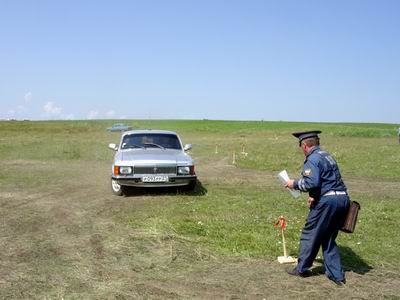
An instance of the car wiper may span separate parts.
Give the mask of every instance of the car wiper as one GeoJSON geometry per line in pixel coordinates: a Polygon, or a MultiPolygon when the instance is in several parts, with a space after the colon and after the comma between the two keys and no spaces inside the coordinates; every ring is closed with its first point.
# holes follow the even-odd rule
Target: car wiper
{"type": "Polygon", "coordinates": [[[123,149],[136,148],[145,148],[142,146],[134,144],[129,144],[131,145],[127,145],[123,147],[123,149]]]}
{"type": "Polygon", "coordinates": [[[157,147],[165,150],[165,147],[161,146],[161,145],[153,143],[145,143],[142,145],[146,146],[147,145],[156,146],[157,147]]]}

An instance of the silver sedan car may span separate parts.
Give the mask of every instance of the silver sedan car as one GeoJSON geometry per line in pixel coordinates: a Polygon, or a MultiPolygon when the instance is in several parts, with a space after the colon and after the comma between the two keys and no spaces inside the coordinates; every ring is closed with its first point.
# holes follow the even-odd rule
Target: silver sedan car
{"type": "Polygon", "coordinates": [[[112,126],[107,128],[108,131],[113,132],[118,132],[132,130],[132,127],[124,124],[122,123],[117,123],[113,125],[112,126]]]}
{"type": "Polygon", "coordinates": [[[175,132],[158,130],[133,130],[122,133],[119,145],[113,144],[109,144],[109,148],[116,151],[114,161],[112,167],[111,184],[112,192],[116,195],[120,196],[126,193],[128,187],[163,187],[182,186],[189,190],[194,189],[197,181],[193,159],[186,152],[192,148],[191,144],[183,146],[179,137],[175,132]]]}

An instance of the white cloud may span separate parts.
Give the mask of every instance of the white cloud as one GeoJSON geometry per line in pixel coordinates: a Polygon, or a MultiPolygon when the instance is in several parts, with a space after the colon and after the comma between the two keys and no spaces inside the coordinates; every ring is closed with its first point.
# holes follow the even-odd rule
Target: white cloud
{"type": "Polygon", "coordinates": [[[20,104],[13,108],[8,110],[7,112],[7,116],[10,118],[22,118],[20,119],[26,118],[26,114],[28,111],[28,105],[29,103],[32,99],[32,94],[33,93],[29,92],[25,94],[24,97],[25,102],[22,104],[20,104]]]}
{"type": "Polygon", "coordinates": [[[65,116],[65,119],[68,120],[74,120],[75,118],[74,114],[69,114],[65,116]]]}
{"type": "Polygon", "coordinates": [[[31,92],[27,92],[24,97],[25,103],[27,104],[31,103],[32,99],[33,96],[31,92]]]}
{"type": "Polygon", "coordinates": [[[62,109],[54,104],[54,102],[50,101],[46,103],[43,108],[45,112],[45,113],[55,115],[60,115],[62,111],[62,109]]]}
{"type": "Polygon", "coordinates": [[[111,110],[112,111],[109,111],[105,113],[106,118],[113,118],[115,115],[115,111],[111,110]]]}
{"type": "Polygon", "coordinates": [[[87,117],[87,119],[96,119],[99,113],[97,112],[99,111],[90,111],[87,117]]]}
{"type": "Polygon", "coordinates": [[[8,117],[11,118],[23,118],[25,117],[24,114],[27,110],[25,106],[23,105],[18,105],[16,108],[8,110],[7,113],[8,117]]]}
{"type": "Polygon", "coordinates": [[[9,110],[7,113],[7,115],[12,116],[14,116],[16,113],[16,111],[12,109],[13,110],[9,110]]]}

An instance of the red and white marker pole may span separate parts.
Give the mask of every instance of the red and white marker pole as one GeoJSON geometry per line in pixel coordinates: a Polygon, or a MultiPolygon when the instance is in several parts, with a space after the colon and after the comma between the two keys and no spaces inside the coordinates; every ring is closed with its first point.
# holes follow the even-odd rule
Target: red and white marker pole
{"type": "Polygon", "coordinates": [[[290,256],[287,255],[287,253],[286,242],[284,234],[284,230],[286,226],[286,219],[283,217],[285,216],[280,216],[277,223],[275,225],[278,230],[279,225],[281,228],[282,240],[284,256],[279,256],[278,258],[278,262],[283,263],[294,263],[298,261],[290,256]]]}

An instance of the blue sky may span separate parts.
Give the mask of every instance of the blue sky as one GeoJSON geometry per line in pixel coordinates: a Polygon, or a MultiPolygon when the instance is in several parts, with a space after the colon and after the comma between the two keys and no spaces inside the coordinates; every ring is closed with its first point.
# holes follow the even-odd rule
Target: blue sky
{"type": "Polygon", "coordinates": [[[343,122],[369,122],[400,123],[400,1],[337,0],[333,1],[202,0],[78,1],[0,0],[0,118],[35,119],[101,119],[105,118],[164,119],[220,119],[343,122]]]}

